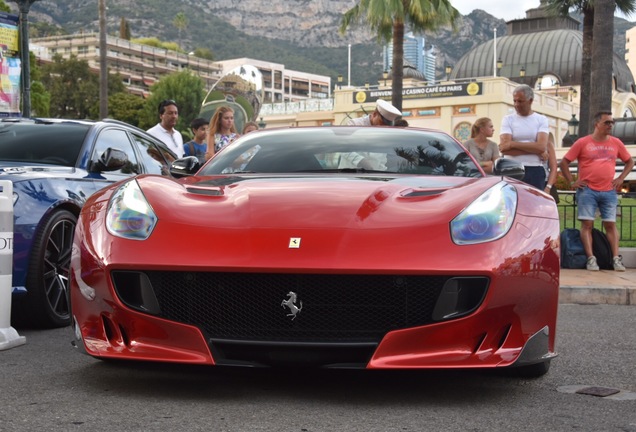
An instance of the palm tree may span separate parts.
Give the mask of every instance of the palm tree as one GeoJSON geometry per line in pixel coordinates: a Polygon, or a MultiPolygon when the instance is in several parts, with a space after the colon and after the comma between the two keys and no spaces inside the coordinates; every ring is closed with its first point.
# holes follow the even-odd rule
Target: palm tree
{"type": "Polygon", "coordinates": [[[595,0],[594,9],[594,16],[592,54],[591,75],[590,81],[596,84],[591,87],[590,102],[590,106],[593,110],[590,114],[600,110],[611,111],[612,92],[613,86],[612,72],[613,58],[613,49],[607,49],[613,46],[614,20],[615,0],[595,0]]]}
{"type": "Polygon", "coordinates": [[[582,77],[580,93],[579,136],[588,134],[594,112],[599,110],[603,106],[611,106],[611,87],[609,87],[609,99],[607,104],[596,105],[596,98],[593,105],[591,81],[594,69],[603,69],[611,73],[611,68],[607,66],[613,64],[612,57],[613,50],[607,47],[613,47],[613,15],[614,7],[624,14],[628,16],[636,11],[636,5],[634,0],[610,0],[614,5],[610,16],[598,21],[607,25],[611,24],[611,29],[603,29],[599,31],[604,34],[598,36],[602,39],[610,35],[609,40],[604,40],[598,47],[606,51],[602,54],[609,55],[609,62],[604,58],[603,63],[593,55],[593,46],[595,30],[595,9],[593,0],[547,0],[548,11],[560,16],[568,16],[571,10],[583,14],[582,71],[582,77]]]}
{"type": "Polygon", "coordinates": [[[429,30],[434,30],[449,23],[455,28],[455,23],[460,14],[451,4],[449,0],[361,0],[343,15],[340,31],[343,35],[353,23],[359,22],[362,18],[366,18],[366,22],[377,35],[380,42],[389,42],[392,37],[393,42],[392,79],[392,104],[402,111],[403,68],[403,43],[405,24],[414,32],[421,32],[429,30]]]}
{"type": "Polygon", "coordinates": [[[182,31],[186,29],[189,23],[189,21],[184,12],[180,12],[175,15],[175,17],[173,21],[173,25],[177,28],[178,32],[178,42],[180,49],[181,47],[181,37],[182,31]]]}

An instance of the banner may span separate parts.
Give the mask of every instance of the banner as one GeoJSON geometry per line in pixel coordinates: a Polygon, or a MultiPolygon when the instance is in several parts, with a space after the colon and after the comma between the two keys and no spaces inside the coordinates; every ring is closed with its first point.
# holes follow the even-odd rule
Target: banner
{"type": "MultiPolygon", "coordinates": [[[[482,95],[482,84],[479,82],[470,82],[468,83],[451,83],[421,87],[409,88],[404,88],[402,94],[403,100],[412,99],[434,98],[445,97],[468,96],[482,95]]],[[[373,90],[355,91],[353,94],[353,103],[358,104],[368,102],[374,102],[378,99],[383,99],[390,100],[392,96],[392,89],[385,90],[373,90]]]]}
{"type": "Polygon", "coordinates": [[[20,86],[21,64],[19,57],[19,33],[18,29],[19,17],[2,12],[0,12],[0,117],[13,117],[20,116],[20,86]]]}

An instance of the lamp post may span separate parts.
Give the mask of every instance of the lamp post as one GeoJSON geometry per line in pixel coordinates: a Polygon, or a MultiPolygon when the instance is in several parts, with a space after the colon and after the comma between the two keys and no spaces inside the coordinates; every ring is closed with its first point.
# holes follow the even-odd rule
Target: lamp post
{"type": "Polygon", "coordinates": [[[445,67],[446,81],[450,80],[449,79],[449,77],[452,71],[452,69],[451,65],[447,64],[445,67]]]}
{"type": "Polygon", "coordinates": [[[259,127],[259,129],[265,129],[266,125],[266,123],[263,119],[263,117],[260,117],[260,121],[257,123],[259,127]]]}
{"type": "Polygon", "coordinates": [[[387,82],[388,76],[389,74],[387,70],[384,70],[382,76],[383,76],[384,84],[385,88],[387,86],[387,82]]]}
{"type": "Polygon", "coordinates": [[[501,70],[503,65],[503,61],[499,58],[497,61],[496,65],[497,67],[497,75],[500,76],[501,76],[501,70]]]}
{"type": "Polygon", "coordinates": [[[368,90],[370,86],[370,84],[367,80],[364,85],[365,89],[366,89],[368,90]]]}
{"type": "Polygon", "coordinates": [[[22,68],[21,70],[22,92],[22,117],[31,117],[31,105],[30,82],[30,65],[28,27],[28,14],[30,7],[36,0],[12,0],[19,5],[20,39],[20,59],[22,68]]]}
{"type": "Polygon", "coordinates": [[[579,128],[579,120],[577,119],[575,114],[572,114],[572,118],[567,122],[568,126],[568,131],[562,141],[563,147],[571,147],[578,138],[579,128]]]}
{"type": "Polygon", "coordinates": [[[577,119],[575,114],[572,114],[572,118],[568,121],[568,133],[572,136],[578,138],[579,128],[579,120],[577,119]]]}
{"type": "Polygon", "coordinates": [[[342,74],[340,74],[337,76],[338,88],[341,89],[342,87],[343,78],[342,74]]]}
{"type": "Polygon", "coordinates": [[[570,102],[572,102],[577,97],[578,93],[576,89],[572,87],[570,87],[569,90],[570,102]]]}
{"type": "Polygon", "coordinates": [[[526,72],[525,67],[522,66],[519,72],[519,76],[523,78],[524,76],[525,78],[526,72]]]}

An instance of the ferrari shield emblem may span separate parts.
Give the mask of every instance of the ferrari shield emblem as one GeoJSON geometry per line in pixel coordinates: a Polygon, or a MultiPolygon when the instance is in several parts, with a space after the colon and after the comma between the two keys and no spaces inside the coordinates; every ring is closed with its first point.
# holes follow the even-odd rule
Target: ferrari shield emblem
{"type": "Polygon", "coordinates": [[[300,246],[301,238],[297,238],[291,237],[289,243],[289,248],[299,248],[300,246]]]}

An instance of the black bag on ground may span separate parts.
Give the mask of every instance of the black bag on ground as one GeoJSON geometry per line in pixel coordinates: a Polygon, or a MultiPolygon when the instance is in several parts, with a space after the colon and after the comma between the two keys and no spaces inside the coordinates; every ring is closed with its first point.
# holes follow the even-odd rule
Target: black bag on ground
{"type": "Polygon", "coordinates": [[[593,253],[597,260],[598,265],[600,269],[607,270],[613,270],[613,258],[612,253],[611,246],[607,238],[606,234],[597,228],[593,228],[592,233],[592,241],[593,253]]]}
{"type": "Polygon", "coordinates": [[[586,267],[587,258],[580,237],[580,230],[573,228],[567,228],[562,231],[560,236],[561,250],[561,267],[569,269],[585,269],[586,267]]]}

